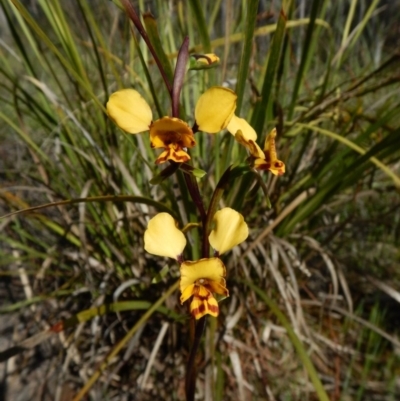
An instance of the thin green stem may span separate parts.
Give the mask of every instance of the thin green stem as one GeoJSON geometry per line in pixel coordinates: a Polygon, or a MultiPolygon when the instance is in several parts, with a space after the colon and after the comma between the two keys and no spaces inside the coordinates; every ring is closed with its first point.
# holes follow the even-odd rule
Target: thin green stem
{"type": "Polygon", "coordinates": [[[247,2],[247,12],[245,34],[244,40],[243,42],[242,53],[239,66],[237,84],[236,88],[236,92],[238,97],[237,102],[236,114],[239,115],[242,105],[246,81],[249,74],[249,65],[251,57],[254,32],[257,20],[257,16],[259,0],[255,0],[247,2]]]}

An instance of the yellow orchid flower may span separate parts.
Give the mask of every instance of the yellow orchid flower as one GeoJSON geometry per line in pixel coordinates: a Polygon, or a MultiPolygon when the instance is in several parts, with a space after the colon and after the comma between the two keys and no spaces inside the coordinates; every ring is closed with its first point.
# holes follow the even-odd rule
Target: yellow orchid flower
{"type": "Polygon", "coordinates": [[[273,128],[267,136],[264,147],[264,150],[261,149],[255,141],[252,136],[249,136],[247,132],[239,129],[236,133],[235,136],[236,141],[243,145],[249,150],[250,154],[253,159],[253,165],[256,169],[263,170],[269,170],[272,174],[276,175],[280,175],[284,174],[285,170],[285,165],[282,161],[278,160],[275,146],[276,128],[273,128]]]}
{"type": "MultiPolygon", "coordinates": [[[[249,150],[251,156],[254,160],[254,167],[261,170],[268,170],[275,175],[282,175],[285,171],[285,164],[277,158],[275,143],[276,131],[275,127],[268,135],[265,142],[264,150],[261,149],[256,142],[257,138],[257,134],[247,121],[239,117],[234,114],[235,107],[230,116],[229,121],[225,121],[221,126],[220,129],[226,128],[235,138],[237,142],[238,142],[244,146],[249,150]]],[[[211,102],[211,92],[209,97],[204,97],[204,101],[208,101],[211,102]]],[[[217,102],[217,97],[214,98],[217,102]]],[[[226,90],[228,91],[233,92],[227,89],[226,90]]]]}
{"type": "Polygon", "coordinates": [[[219,313],[218,303],[212,293],[220,294],[226,297],[230,295],[226,285],[225,277],[226,275],[226,269],[222,261],[218,258],[205,258],[197,261],[186,261],[181,264],[180,270],[181,274],[180,285],[181,295],[180,300],[182,304],[191,297],[193,296],[190,306],[190,313],[197,319],[203,317],[206,313],[216,317],[219,313]]]}
{"type": "MultiPolygon", "coordinates": [[[[150,107],[141,95],[134,89],[126,89],[115,92],[111,95],[107,103],[107,111],[109,116],[120,128],[129,133],[134,134],[150,131],[150,140],[152,148],[161,148],[165,150],[157,157],[156,164],[165,163],[168,159],[180,163],[188,161],[190,157],[187,152],[187,148],[193,148],[196,143],[193,131],[186,122],[178,118],[165,116],[155,121],[150,107]]],[[[237,95],[232,91],[222,87],[212,87],[200,96],[195,109],[196,128],[206,133],[215,133],[226,127],[232,118],[236,105],[237,95]]]]}
{"type": "MultiPolygon", "coordinates": [[[[181,296],[180,300],[182,304],[192,297],[190,308],[191,313],[197,320],[207,314],[218,317],[219,311],[218,303],[212,293],[219,294],[225,297],[230,296],[225,284],[226,268],[219,257],[205,258],[195,261],[183,261],[182,253],[186,244],[186,240],[183,234],[177,227],[176,222],[172,216],[167,213],[159,213],[149,221],[144,237],[145,250],[152,254],[174,258],[180,263],[180,271],[181,275],[180,286],[181,296]]],[[[230,208],[224,208],[214,214],[214,227],[209,236],[209,241],[218,256],[244,241],[248,235],[248,228],[241,214],[230,208]]]]}

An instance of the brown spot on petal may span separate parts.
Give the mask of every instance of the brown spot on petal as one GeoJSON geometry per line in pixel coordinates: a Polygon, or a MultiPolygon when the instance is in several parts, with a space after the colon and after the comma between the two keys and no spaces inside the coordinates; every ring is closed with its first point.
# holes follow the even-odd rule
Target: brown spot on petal
{"type": "Polygon", "coordinates": [[[209,310],[215,314],[218,314],[219,312],[219,307],[216,305],[212,305],[208,304],[208,306],[209,310]]]}
{"type": "Polygon", "coordinates": [[[159,156],[156,161],[156,164],[160,164],[165,162],[168,160],[172,160],[178,163],[182,163],[187,161],[190,160],[190,156],[182,149],[177,145],[175,144],[170,144],[159,156]]]}

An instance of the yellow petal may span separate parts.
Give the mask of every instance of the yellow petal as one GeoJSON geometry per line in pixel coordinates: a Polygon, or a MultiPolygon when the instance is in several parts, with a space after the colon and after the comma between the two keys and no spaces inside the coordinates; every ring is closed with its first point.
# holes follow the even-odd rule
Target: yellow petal
{"type": "Polygon", "coordinates": [[[276,128],[273,128],[267,136],[265,141],[264,150],[266,157],[267,161],[273,161],[277,159],[276,149],[275,144],[275,138],[277,134],[276,128]]]}
{"type": "Polygon", "coordinates": [[[155,163],[158,164],[164,163],[168,160],[172,160],[178,163],[183,163],[189,160],[190,160],[190,155],[189,157],[188,153],[181,149],[177,146],[172,144],[165,150],[159,155],[155,163]]]}
{"type": "Polygon", "coordinates": [[[182,253],[186,244],[186,239],[184,235],[177,227],[174,219],[169,213],[159,213],[149,221],[147,230],[145,231],[144,238],[144,249],[148,252],[155,255],[169,257],[177,260],[182,253]]]}
{"type": "Polygon", "coordinates": [[[151,124],[150,131],[151,146],[154,148],[168,148],[169,145],[174,144],[178,145],[181,148],[185,147],[190,148],[196,144],[192,130],[187,123],[177,118],[169,117],[164,117],[151,124]]]}
{"type": "Polygon", "coordinates": [[[208,298],[210,295],[210,291],[205,287],[201,285],[196,285],[194,291],[194,296],[197,296],[201,298],[208,298]]]}
{"type": "Polygon", "coordinates": [[[269,162],[264,159],[259,159],[259,158],[254,160],[254,168],[259,169],[257,170],[269,171],[273,174],[276,175],[283,175],[285,172],[285,164],[281,161],[276,159],[273,163],[269,162]]]}
{"type": "Polygon", "coordinates": [[[109,116],[120,128],[129,133],[135,134],[149,130],[152,119],[152,112],[148,104],[138,92],[132,89],[125,89],[113,93],[110,97],[107,104],[107,111],[109,116]]]}
{"type": "MultiPolygon", "coordinates": [[[[229,291],[225,286],[226,284],[225,279],[222,279],[218,282],[205,279],[196,280],[196,284],[189,284],[182,292],[180,299],[181,304],[182,304],[193,295],[204,296],[204,292],[210,292],[219,294],[225,297],[229,297],[229,291]],[[200,284],[201,281],[204,284],[200,284]]],[[[181,289],[185,283],[183,285],[181,280],[181,289]]]]}
{"type": "Polygon", "coordinates": [[[248,227],[242,215],[236,211],[230,208],[224,208],[215,213],[214,218],[215,227],[211,232],[209,236],[209,241],[212,247],[221,254],[222,254],[244,241],[248,236],[248,227]]]}
{"type": "Polygon", "coordinates": [[[282,161],[278,160],[276,160],[272,165],[269,170],[272,174],[277,175],[283,175],[285,172],[285,165],[282,161]]]}
{"type": "Polygon", "coordinates": [[[226,282],[224,278],[223,284],[220,282],[213,281],[209,281],[207,284],[207,288],[213,293],[219,294],[225,296],[223,297],[227,297],[229,296],[229,292],[227,288],[226,287],[226,282]]]}
{"type": "Polygon", "coordinates": [[[217,317],[219,313],[219,308],[218,303],[214,297],[209,293],[208,297],[206,298],[195,296],[193,298],[190,305],[190,311],[195,319],[199,319],[207,314],[212,316],[217,317]]]}
{"type": "Polygon", "coordinates": [[[182,304],[188,299],[192,296],[196,296],[202,298],[206,298],[210,295],[210,290],[205,287],[201,285],[195,284],[190,284],[185,290],[182,294],[180,298],[181,305],[182,304]]]}
{"type": "Polygon", "coordinates": [[[247,121],[234,115],[233,115],[227,127],[227,130],[234,136],[240,130],[242,133],[242,137],[247,141],[254,141],[254,143],[257,139],[257,135],[255,131],[250,125],[247,121]]]}
{"type": "Polygon", "coordinates": [[[187,286],[184,291],[183,290],[180,299],[181,304],[182,304],[193,295],[194,295],[195,284],[190,284],[192,285],[187,286]]]}
{"type": "Polygon", "coordinates": [[[282,161],[278,160],[276,150],[275,142],[275,138],[277,133],[275,128],[271,130],[266,139],[264,149],[265,158],[265,162],[261,163],[255,163],[255,167],[262,170],[268,170],[275,175],[282,175],[285,171],[285,165],[282,161]]]}
{"type": "Polygon", "coordinates": [[[252,157],[264,159],[265,157],[264,153],[262,150],[255,141],[251,140],[247,140],[243,135],[242,131],[238,130],[235,135],[235,140],[248,149],[252,157]]]}
{"type": "Polygon", "coordinates": [[[221,87],[212,87],[202,94],[198,100],[195,110],[195,117],[196,123],[200,131],[211,133],[216,133],[227,127],[234,113],[236,106],[237,95],[229,89],[221,87]]]}
{"type": "Polygon", "coordinates": [[[181,264],[180,270],[181,274],[180,285],[180,290],[182,294],[186,294],[186,288],[193,284],[203,284],[205,279],[204,287],[210,282],[215,282],[221,284],[224,288],[226,283],[225,282],[226,270],[222,261],[218,258],[205,258],[197,261],[186,261],[181,264]]]}

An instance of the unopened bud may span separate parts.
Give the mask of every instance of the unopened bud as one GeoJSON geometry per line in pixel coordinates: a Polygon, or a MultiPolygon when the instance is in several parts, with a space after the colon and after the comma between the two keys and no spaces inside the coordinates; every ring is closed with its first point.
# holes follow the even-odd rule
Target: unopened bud
{"type": "Polygon", "coordinates": [[[207,53],[209,54],[192,54],[190,55],[189,64],[189,69],[192,70],[197,70],[208,69],[213,68],[219,65],[220,61],[219,57],[216,55],[212,53],[207,53]]]}

